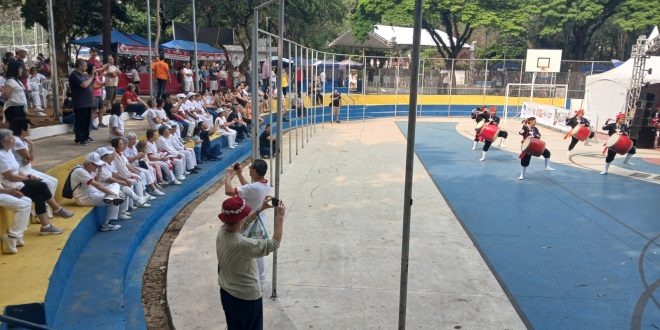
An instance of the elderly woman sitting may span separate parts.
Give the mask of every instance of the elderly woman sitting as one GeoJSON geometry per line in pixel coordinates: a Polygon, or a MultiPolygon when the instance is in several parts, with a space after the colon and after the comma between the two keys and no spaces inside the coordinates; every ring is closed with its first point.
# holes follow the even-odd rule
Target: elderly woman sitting
{"type": "Polygon", "coordinates": [[[58,185],[58,180],[51,176],[33,169],[31,164],[35,157],[35,153],[32,141],[29,139],[31,122],[25,118],[17,118],[10,123],[10,128],[14,134],[15,140],[13,151],[15,157],[20,166],[20,170],[24,173],[33,175],[39,177],[48,187],[52,195],[54,196],[58,185]]]}
{"type": "Polygon", "coordinates": [[[155,188],[162,189],[161,185],[167,183],[163,176],[168,174],[167,173],[163,173],[159,167],[149,162],[144,148],[145,144],[143,144],[140,151],[138,147],[137,135],[134,133],[128,133],[127,135],[128,143],[125,149],[124,153],[130,164],[144,172],[146,176],[151,176],[152,179],[147,178],[147,182],[154,181],[155,188]]]}
{"type": "MultiPolygon", "coordinates": [[[[114,166],[123,177],[133,178],[136,180],[133,182],[134,190],[141,191],[137,194],[143,195],[145,191],[151,194],[163,197],[164,193],[156,188],[154,177],[151,172],[132,165],[128,158],[124,154],[125,150],[125,144],[123,138],[113,138],[110,145],[114,148],[115,152],[113,163],[114,166]]],[[[150,200],[156,199],[152,196],[148,195],[150,200]]]]}
{"type": "Polygon", "coordinates": [[[37,217],[42,226],[40,230],[40,235],[61,234],[63,230],[53,226],[49,221],[46,209],[46,203],[54,210],[54,215],[61,217],[68,218],[73,216],[73,212],[65,209],[56,202],[46,183],[44,183],[40,177],[32,174],[27,174],[20,170],[20,166],[16,160],[12,151],[15,144],[15,140],[12,132],[7,129],[0,129],[0,181],[5,188],[18,190],[34,202],[37,217]]]}

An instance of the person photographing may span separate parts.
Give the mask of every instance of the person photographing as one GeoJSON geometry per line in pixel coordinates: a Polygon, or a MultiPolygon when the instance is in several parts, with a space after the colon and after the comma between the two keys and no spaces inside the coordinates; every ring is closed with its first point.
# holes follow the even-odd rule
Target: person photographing
{"type": "Polygon", "coordinates": [[[265,256],[278,249],[281,243],[283,232],[283,224],[286,210],[283,203],[267,195],[263,200],[259,208],[253,209],[247,204],[246,200],[238,196],[234,196],[225,200],[222,205],[222,209],[218,216],[224,225],[219,229],[216,240],[216,251],[218,262],[218,283],[220,287],[220,295],[228,329],[263,329],[263,303],[257,264],[257,259],[265,256]],[[272,204],[277,204],[277,213],[273,238],[256,239],[247,237],[242,234],[250,224],[256,220],[261,212],[273,206],[272,204]]]}

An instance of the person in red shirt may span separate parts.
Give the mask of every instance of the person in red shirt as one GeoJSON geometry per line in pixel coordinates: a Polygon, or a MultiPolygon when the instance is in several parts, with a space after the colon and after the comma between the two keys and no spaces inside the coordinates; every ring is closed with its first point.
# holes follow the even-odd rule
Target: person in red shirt
{"type": "Polygon", "coordinates": [[[98,60],[97,55],[97,50],[93,48],[91,49],[90,50],[90,56],[88,61],[86,62],[89,64],[93,65],[94,69],[99,69],[103,67],[102,63],[98,60]]]}
{"type": "Polygon", "coordinates": [[[132,119],[137,120],[143,120],[142,114],[146,111],[146,103],[140,99],[135,92],[135,86],[132,84],[128,84],[127,89],[122,96],[121,101],[122,106],[124,107],[124,111],[132,114],[132,119]]]}

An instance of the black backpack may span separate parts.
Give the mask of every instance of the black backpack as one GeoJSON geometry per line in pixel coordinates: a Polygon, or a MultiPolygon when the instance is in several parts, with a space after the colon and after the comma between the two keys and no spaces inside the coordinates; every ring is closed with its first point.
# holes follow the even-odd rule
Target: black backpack
{"type": "Polygon", "coordinates": [[[71,176],[74,170],[80,167],[81,166],[76,166],[76,167],[72,169],[69,173],[65,182],[63,186],[62,192],[62,196],[63,198],[72,199],[74,191],[82,184],[78,184],[75,188],[71,189],[71,176]]]}

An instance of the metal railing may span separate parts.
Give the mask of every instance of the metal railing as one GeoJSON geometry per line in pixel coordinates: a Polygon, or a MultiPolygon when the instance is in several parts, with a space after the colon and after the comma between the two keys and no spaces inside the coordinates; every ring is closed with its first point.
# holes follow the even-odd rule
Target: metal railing
{"type": "Polygon", "coordinates": [[[19,319],[0,314],[0,327],[4,324],[14,327],[18,327],[22,328],[40,330],[51,330],[53,329],[46,326],[33,323],[19,319]]]}

